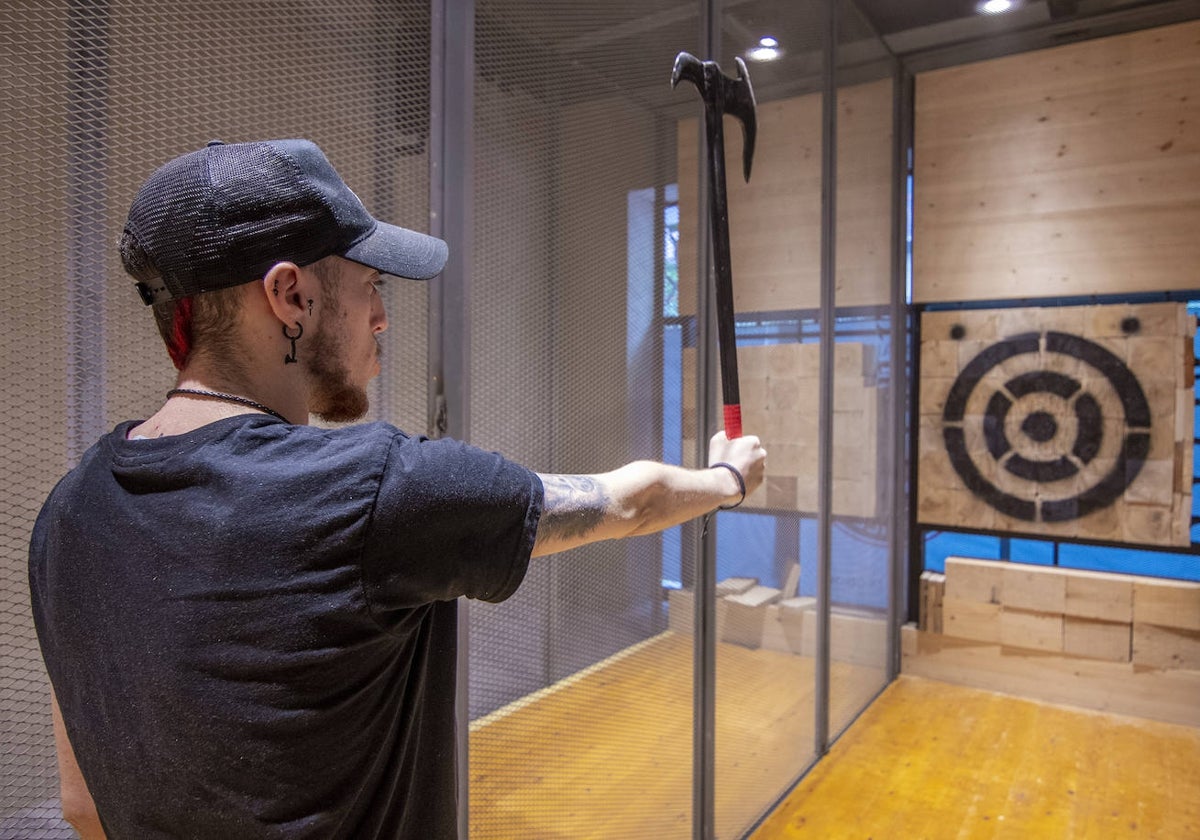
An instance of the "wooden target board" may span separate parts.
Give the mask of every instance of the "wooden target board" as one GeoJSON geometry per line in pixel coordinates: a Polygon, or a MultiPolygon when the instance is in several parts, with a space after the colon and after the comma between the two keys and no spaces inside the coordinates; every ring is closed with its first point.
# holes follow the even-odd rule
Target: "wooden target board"
{"type": "Polygon", "coordinates": [[[1182,303],[924,312],[921,323],[918,519],[921,523],[1046,536],[1177,546],[1190,544],[1194,397],[1193,350],[1195,323],[1182,303]]]}

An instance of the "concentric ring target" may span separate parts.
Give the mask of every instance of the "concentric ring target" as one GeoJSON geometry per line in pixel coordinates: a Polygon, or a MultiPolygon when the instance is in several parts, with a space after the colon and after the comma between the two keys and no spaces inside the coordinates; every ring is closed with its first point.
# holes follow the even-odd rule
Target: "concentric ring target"
{"type": "Polygon", "coordinates": [[[1140,383],[1123,361],[1102,345],[1071,334],[1051,331],[1021,334],[988,346],[964,366],[948,392],[943,413],[943,439],[951,464],[968,489],[1003,514],[1024,521],[1061,522],[1081,517],[1115,502],[1138,475],[1150,450],[1151,411],[1140,383]]]}

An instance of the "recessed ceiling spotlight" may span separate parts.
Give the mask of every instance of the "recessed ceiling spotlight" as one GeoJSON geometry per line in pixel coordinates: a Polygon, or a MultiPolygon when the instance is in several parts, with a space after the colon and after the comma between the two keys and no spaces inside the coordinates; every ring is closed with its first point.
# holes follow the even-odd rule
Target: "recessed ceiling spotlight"
{"type": "Polygon", "coordinates": [[[989,15],[997,15],[1012,11],[1019,7],[1020,3],[1019,0],[982,0],[975,6],[978,13],[989,15]]]}
{"type": "Polygon", "coordinates": [[[777,39],[771,36],[763,36],[756,46],[747,51],[746,55],[750,60],[760,62],[776,60],[782,55],[782,51],[779,47],[779,43],[777,39]]]}

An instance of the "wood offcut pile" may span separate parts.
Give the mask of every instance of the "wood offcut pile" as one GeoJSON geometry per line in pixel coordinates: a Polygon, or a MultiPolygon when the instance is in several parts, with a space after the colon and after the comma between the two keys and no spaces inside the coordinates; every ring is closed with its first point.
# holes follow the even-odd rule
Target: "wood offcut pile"
{"type": "MultiPolygon", "coordinates": [[[[761,585],[755,577],[735,577],[722,580],[716,585],[717,637],[719,641],[752,649],[764,649],[811,657],[815,656],[817,637],[817,619],[816,598],[797,596],[800,571],[799,564],[792,564],[782,589],[761,585]]],[[[885,662],[887,647],[887,627],[884,612],[833,605],[830,617],[830,647],[832,660],[879,667],[885,662]]],[[[695,591],[678,589],[668,591],[668,626],[671,631],[689,634],[694,633],[695,591]]]]}

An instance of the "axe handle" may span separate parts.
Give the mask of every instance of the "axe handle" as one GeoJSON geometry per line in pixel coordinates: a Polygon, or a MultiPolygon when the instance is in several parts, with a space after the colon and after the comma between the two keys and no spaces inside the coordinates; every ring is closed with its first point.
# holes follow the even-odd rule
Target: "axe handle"
{"type": "Polygon", "coordinates": [[[723,114],[721,109],[710,107],[705,109],[709,159],[709,193],[710,222],[715,274],[715,293],[718,341],[724,409],[724,425],[727,439],[739,438],[742,434],[731,262],[729,239],[723,136],[723,114]]]}

